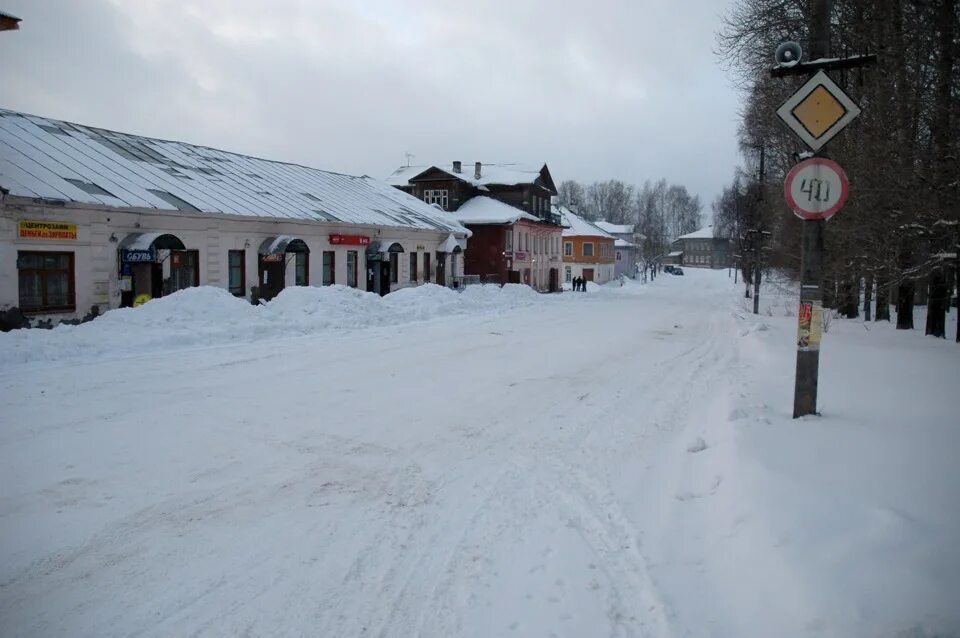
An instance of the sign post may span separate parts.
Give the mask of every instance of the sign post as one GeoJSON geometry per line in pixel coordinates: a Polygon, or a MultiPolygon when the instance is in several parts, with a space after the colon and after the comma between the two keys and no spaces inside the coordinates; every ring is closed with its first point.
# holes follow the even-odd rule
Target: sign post
{"type": "Polygon", "coordinates": [[[860,56],[838,60],[829,58],[829,36],[832,0],[813,0],[810,21],[810,63],[777,59],[779,65],[770,70],[773,77],[807,74],[810,78],[777,111],[778,117],[818,156],[801,162],[790,171],[784,185],[785,198],[793,211],[803,219],[800,301],[798,311],[797,361],[793,418],[816,413],[819,366],[819,349],[822,330],[822,267],[824,222],[841,208],[848,194],[849,184],[843,170],[835,163],[822,156],[821,149],[861,113],[860,109],[826,73],[829,69],[865,66],[874,62],[876,56],[860,56]]]}

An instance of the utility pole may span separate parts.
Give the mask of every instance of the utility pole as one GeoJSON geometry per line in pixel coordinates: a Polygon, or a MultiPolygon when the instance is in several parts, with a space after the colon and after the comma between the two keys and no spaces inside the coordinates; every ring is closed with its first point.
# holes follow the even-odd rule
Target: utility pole
{"type": "Polygon", "coordinates": [[[822,330],[822,263],[824,223],[843,206],[849,193],[849,182],[843,169],[824,155],[822,148],[861,113],[861,108],[828,76],[827,71],[863,67],[876,62],[876,55],[858,55],[838,59],[829,57],[830,23],[832,0],[811,0],[809,62],[801,61],[802,49],[796,42],[785,42],[778,46],[775,56],[777,65],[770,70],[772,78],[806,74],[809,79],[777,111],[778,117],[813,151],[813,155],[795,165],[787,174],[784,184],[784,196],[793,213],[803,219],[800,303],[798,309],[797,360],[793,417],[816,414],[819,367],[819,353],[822,330]]]}
{"type": "Polygon", "coordinates": [[[762,210],[758,211],[757,227],[747,232],[753,233],[753,238],[751,245],[754,251],[753,260],[754,293],[753,304],[753,314],[759,314],[759,297],[762,272],[763,246],[763,241],[768,232],[762,231],[762,212],[764,196],[765,166],[765,145],[759,144],[760,156],[758,179],[758,207],[762,210]]]}
{"type": "MultiPolygon", "coordinates": [[[[811,308],[822,307],[822,264],[824,220],[803,220],[801,264],[801,290],[800,297],[801,307],[809,303],[811,308]]],[[[819,349],[799,348],[797,354],[793,418],[816,413],[819,370],[819,349]]],[[[814,0],[810,24],[810,59],[816,60],[829,57],[830,14],[833,0],[814,0]]],[[[822,321],[822,315],[813,320],[822,321]]]]}

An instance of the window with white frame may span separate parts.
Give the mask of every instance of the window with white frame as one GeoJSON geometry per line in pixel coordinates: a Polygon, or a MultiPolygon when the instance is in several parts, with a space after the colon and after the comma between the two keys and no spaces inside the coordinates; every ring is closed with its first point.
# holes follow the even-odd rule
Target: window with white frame
{"type": "Polygon", "coordinates": [[[567,256],[573,256],[573,242],[564,242],[564,255],[567,256]]]}
{"type": "Polygon", "coordinates": [[[448,189],[426,189],[423,193],[423,199],[428,204],[437,204],[444,210],[448,210],[448,189]]]}
{"type": "Polygon", "coordinates": [[[592,242],[584,242],[582,246],[582,256],[586,257],[590,257],[594,256],[594,246],[592,242]]]}
{"type": "Polygon", "coordinates": [[[504,250],[507,252],[513,252],[513,233],[512,229],[505,232],[505,243],[504,250]]]}

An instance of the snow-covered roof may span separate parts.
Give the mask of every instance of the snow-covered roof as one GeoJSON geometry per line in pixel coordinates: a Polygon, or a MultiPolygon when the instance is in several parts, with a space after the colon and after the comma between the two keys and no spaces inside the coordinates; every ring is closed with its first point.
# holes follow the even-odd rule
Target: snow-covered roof
{"type": "Polygon", "coordinates": [[[267,160],[180,142],[166,141],[79,125],[0,109],[0,186],[15,196],[120,207],[230,214],[267,218],[296,219],[450,231],[465,235],[466,230],[457,221],[424,202],[373,178],[344,175],[277,161],[267,160]]]}
{"type": "Polygon", "coordinates": [[[615,240],[614,246],[620,248],[629,248],[637,246],[633,243],[619,238],[615,240]]]}
{"type": "Polygon", "coordinates": [[[696,231],[681,236],[677,239],[710,239],[714,238],[713,227],[710,225],[696,231]]]}
{"type": "MultiPolygon", "coordinates": [[[[440,170],[454,178],[459,179],[482,189],[489,185],[499,185],[512,186],[522,184],[531,184],[541,177],[542,171],[546,168],[546,164],[532,165],[526,165],[511,163],[481,163],[481,175],[479,179],[475,178],[475,162],[461,162],[462,169],[459,173],[454,172],[452,164],[436,164],[401,167],[392,173],[385,181],[392,186],[407,186],[410,180],[431,169],[440,170]]],[[[553,184],[545,184],[550,189],[553,184]]]]}
{"type": "Polygon", "coordinates": [[[520,209],[497,200],[486,196],[478,196],[472,198],[463,204],[456,212],[450,213],[451,216],[462,224],[510,224],[522,219],[534,221],[540,221],[537,217],[520,209]]]}
{"type": "Polygon", "coordinates": [[[669,253],[668,252],[667,257],[677,257],[683,255],[683,251],[673,251],[669,253]]]}
{"type": "Polygon", "coordinates": [[[563,237],[583,236],[600,237],[611,239],[615,239],[614,237],[602,229],[572,212],[569,208],[561,205],[553,205],[553,211],[560,216],[562,224],[565,227],[562,233],[563,237]]]}
{"type": "Polygon", "coordinates": [[[598,227],[607,232],[613,234],[634,234],[634,225],[630,224],[614,224],[604,221],[598,221],[593,223],[598,227]]]}

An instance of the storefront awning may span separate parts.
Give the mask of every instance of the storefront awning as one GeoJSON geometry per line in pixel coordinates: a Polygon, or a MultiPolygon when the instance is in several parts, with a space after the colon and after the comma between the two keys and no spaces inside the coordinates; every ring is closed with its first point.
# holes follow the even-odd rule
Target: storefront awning
{"type": "Polygon", "coordinates": [[[437,252],[450,253],[461,253],[465,244],[465,240],[459,240],[451,233],[444,241],[439,244],[436,250],[437,252]]]}
{"type": "Polygon", "coordinates": [[[402,245],[398,241],[388,240],[380,240],[382,241],[371,242],[367,252],[392,253],[401,253],[405,252],[402,245]]]}
{"type": "Polygon", "coordinates": [[[268,238],[261,243],[258,251],[260,255],[274,255],[286,253],[310,253],[309,248],[303,240],[295,237],[284,235],[268,238]]]}
{"type": "Polygon", "coordinates": [[[184,250],[185,246],[181,240],[173,234],[157,232],[150,233],[129,233],[118,245],[118,249],[133,251],[147,251],[151,249],[167,249],[184,250]]]}

